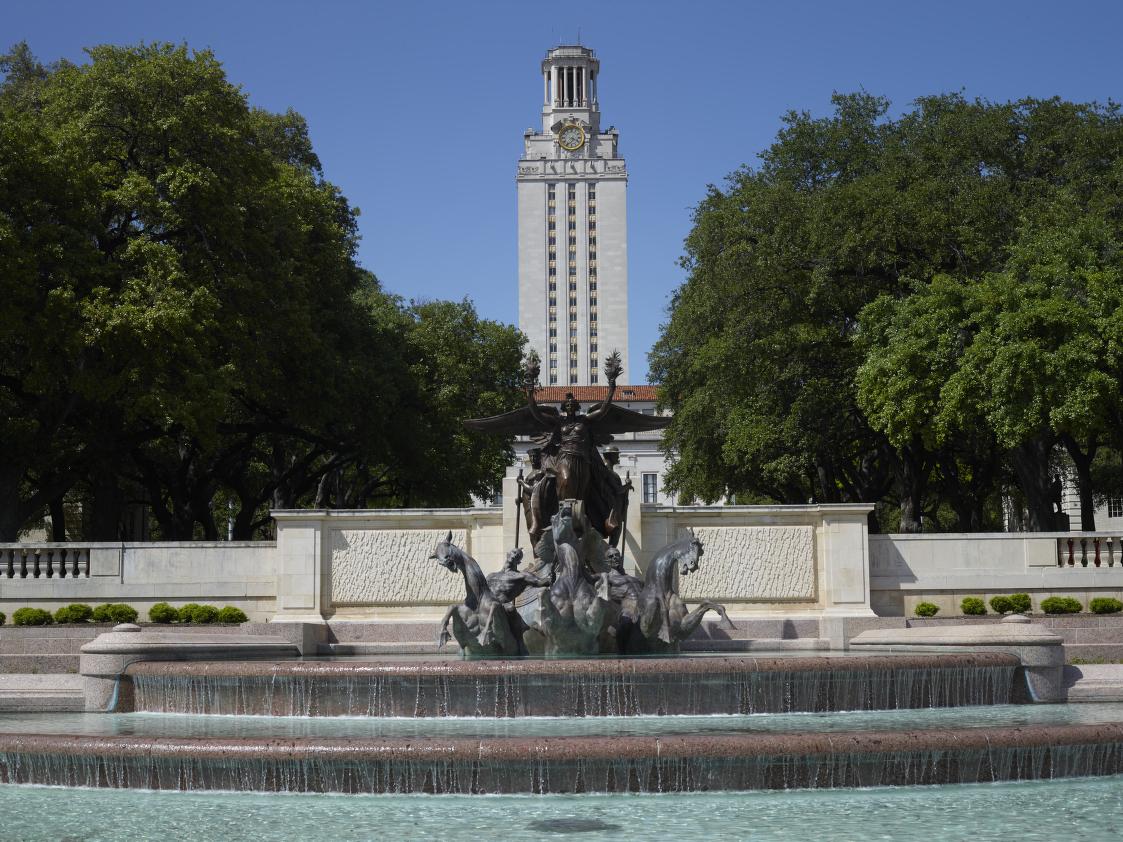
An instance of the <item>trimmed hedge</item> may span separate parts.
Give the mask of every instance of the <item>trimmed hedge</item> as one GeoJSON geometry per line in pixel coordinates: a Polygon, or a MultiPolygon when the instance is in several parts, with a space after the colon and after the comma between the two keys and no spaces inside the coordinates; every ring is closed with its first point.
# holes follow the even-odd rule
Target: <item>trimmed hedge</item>
{"type": "Polygon", "coordinates": [[[1058,597],[1054,596],[1046,599],[1041,602],[1041,608],[1047,614],[1073,614],[1080,613],[1083,607],[1080,601],[1071,597],[1058,597]]]}
{"type": "Polygon", "coordinates": [[[93,610],[92,618],[95,623],[134,623],[138,617],[138,611],[129,605],[117,603],[107,603],[96,606],[93,610]]]}
{"type": "Polygon", "coordinates": [[[166,602],[161,602],[152,606],[148,611],[148,615],[151,622],[159,624],[167,624],[175,622],[179,617],[178,610],[166,602]]]}
{"type": "Polygon", "coordinates": [[[17,626],[42,626],[54,624],[54,619],[50,612],[44,609],[29,607],[23,607],[15,611],[13,615],[13,624],[17,626]]]}
{"type": "Polygon", "coordinates": [[[920,617],[931,617],[936,615],[939,610],[938,606],[929,602],[922,602],[917,604],[914,610],[916,615],[920,617]]]}
{"type": "Polygon", "coordinates": [[[965,615],[986,615],[986,606],[983,599],[975,597],[965,597],[961,602],[961,612],[965,615]]]}
{"type": "Polygon", "coordinates": [[[998,595],[990,598],[990,607],[995,613],[1002,614],[1014,612],[1013,610],[1009,596],[1002,595],[998,595]]]}
{"type": "Polygon", "coordinates": [[[197,624],[210,624],[216,622],[218,617],[219,611],[215,606],[209,605],[196,605],[191,612],[190,617],[190,622],[197,624]]]}
{"type": "Polygon", "coordinates": [[[178,609],[178,618],[179,622],[184,623],[192,622],[191,616],[194,610],[200,607],[198,603],[188,603],[178,609]]]}
{"type": "Polygon", "coordinates": [[[93,614],[93,609],[87,604],[76,603],[61,607],[55,612],[54,618],[56,622],[61,624],[68,623],[85,623],[89,621],[93,614]]]}
{"type": "Polygon", "coordinates": [[[1025,614],[1030,613],[1032,609],[1032,602],[1030,596],[1025,593],[1016,593],[1009,596],[1011,607],[1014,612],[1025,614]]]}
{"type": "Polygon", "coordinates": [[[247,615],[239,608],[232,606],[224,606],[218,613],[217,622],[229,624],[240,623],[244,623],[248,621],[247,615]]]}
{"type": "Polygon", "coordinates": [[[1123,602],[1117,599],[1108,597],[1098,597],[1091,600],[1089,604],[1089,608],[1092,613],[1099,614],[1113,614],[1123,611],[1123,602]]]}
{"type": "Polygon", "coordinates": [[[4,612],[0,612],[0,626],[1,626],[5,625],[6,621],[7,618],[5,613],[4,612]]]}

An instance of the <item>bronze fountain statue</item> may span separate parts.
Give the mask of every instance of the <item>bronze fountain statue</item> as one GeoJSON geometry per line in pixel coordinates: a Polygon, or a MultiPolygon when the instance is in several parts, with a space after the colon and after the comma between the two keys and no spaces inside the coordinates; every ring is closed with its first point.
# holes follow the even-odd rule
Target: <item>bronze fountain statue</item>
{"type": "Polygon", "coordinates": [[[611,443],[614,434],[662,429],[670,419],[634,412],[612,403],[621,366],[618,352],[606,359],[607,397],[584,413],[571,392],[558,410],[535,402],[540,363],[532,351],[525,367],[526,406],[501,415],[464,422],[473,431],[533,437],[535,446],[528,451],[532,472],[521,478],[517,504],[525,518],[534,558],[529,569],[518,570],[524,552],[517,547],[509,552],[504,569],[485,578],[475,560],[451,543],[451,534],[439,543],[432,556],[450,570],[464,573],[466,601],[449,609],[441,625],[441,646],[449,639],[448,624],[465,657],[541,654],[550,657],[607,654],[672,653],[697,627],[707,611],[716,611],[732,627],[723,606],[707,601],[690,613],[677,592],[677,577],[697,569],[703,546],[692,533],[658,552],[642,581],[624,572],[622,550],[631,479],[622,482],[614,469],[619,460],[617,448],[598,449],[611,443]]]}

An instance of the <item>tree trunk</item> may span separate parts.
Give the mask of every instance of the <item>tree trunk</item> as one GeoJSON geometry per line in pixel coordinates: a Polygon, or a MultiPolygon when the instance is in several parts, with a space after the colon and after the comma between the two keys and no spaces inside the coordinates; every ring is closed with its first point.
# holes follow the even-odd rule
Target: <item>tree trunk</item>
{"type": "Polygon", "coordinates": [[[51,520],[52,534],[51,540],[55,542],[67,542],[65,512],[63,502],[63,498],[61,495],[52,499],[49,504],[49,512],[51,520]]]}
{"type": "Polygon", "coordinates": [[[1095,531],[1095,508],[1091,475],[1091,466],[1098,449],[1098,443],[1094,435],[1089,441],[1087,450],[1082,450],[1078,443],[1072,436],[1065,434],[1060,437],[1061,442],[1065,447],[1074,464],[1077,480],[1077,486],[1080,499],[1081,517],[1081,531],[1095,531]]]}
{"type": "Polygon", "coordinates": [[[89,534],[84,537],[92,541],[115,541],[119,539],[123,512],[123,496],[115,476],[105,471],[98,470],[93,472],[90,478],[91,501],[89,523],[89,534]]]}
{"type": "Polygon", "coordinates": [[[923,459],[918,455],[921,447],[907,446],[901,449],[898,465],[899,480],[902,488],[900,511],[899,531],[905,534],[922,532],[922,513],[928,478],[928,471],[923,459]]]}
{"type": "Polygon", "coordinates": [[[1028,531],[1052,531],[1055,527],[1050,486],[1049,457],[1055,440],[1051,434],[1042,434],[1020,445],[1010,453],[1019,485],[1026,499],[1028,516],[1026,525],[1028,531]]]}

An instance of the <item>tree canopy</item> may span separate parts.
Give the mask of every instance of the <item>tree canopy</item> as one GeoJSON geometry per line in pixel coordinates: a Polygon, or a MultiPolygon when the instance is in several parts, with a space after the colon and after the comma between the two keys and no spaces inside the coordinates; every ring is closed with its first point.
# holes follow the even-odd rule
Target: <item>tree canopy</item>
{"type": "Polygon", "coordinates": [[[69,525],[88,539],[117,539],[130,506],[149,509],[163,538],[218,537],[220,521],[233,516],[235,538],[250,538],[267,526],[269,507],[463,504],[496,492],[511,454],[508,442],[467,439],[454,425],[460,418],[502,411],[516,405],[521,338],[515,329],[479,318],[470,302],[407,303],[385,291],[356,261],[358,212],[324,176],[302,116],[253,108],[210,52],[163,44],[91,48],[88,63],[42,66],[23,43],[0,59],[0,307],[0,540],[11,540],[49,507],[57,538],[65,535],[65,502],[79,501],[82,520],[69,525]]]}
{"type": "Polygon", "coordinates": [[[1024,509],[1029,528],[1050,528],[1059,448],[1067,453],[1081,492],[1084,528],[1091,528],[1094,494],[1119,491],[1118,485],[1092,482],[1096,457],[1123,446],[1118,349],[1123,195],[1123,121],[1115,104],[1076,104],[1056,99],[993,103],[952,94],[922,98],[892,119],[886,99],[860,93],[834,96],[834,114],[824,118],[792,112],[758,168],[743,167],[697,206],[683,261],[689,277],[675,295],[653,358],[653,370],[675,418],[664,441],[676,458],[667,483],[685,497],[873,502],[903,530],[995,528],[1005,506],[1024,509]]]}

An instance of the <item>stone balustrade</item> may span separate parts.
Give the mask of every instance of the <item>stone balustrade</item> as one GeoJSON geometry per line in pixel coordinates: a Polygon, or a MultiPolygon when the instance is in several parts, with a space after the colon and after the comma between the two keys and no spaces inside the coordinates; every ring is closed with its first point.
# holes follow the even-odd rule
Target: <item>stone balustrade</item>
{"type": "Polygon", "coordinates": [[[1057,538],[1057,567],[1123,567],[1123,532],[1096,532],[1062,533],[1057,538]]]}
{"type": "Polygon", "coordinates": [[[89,578],[91,550],[89,545],[65,543],[29,544],[0,544],[0,579],[79,578],[89,578]]]}

